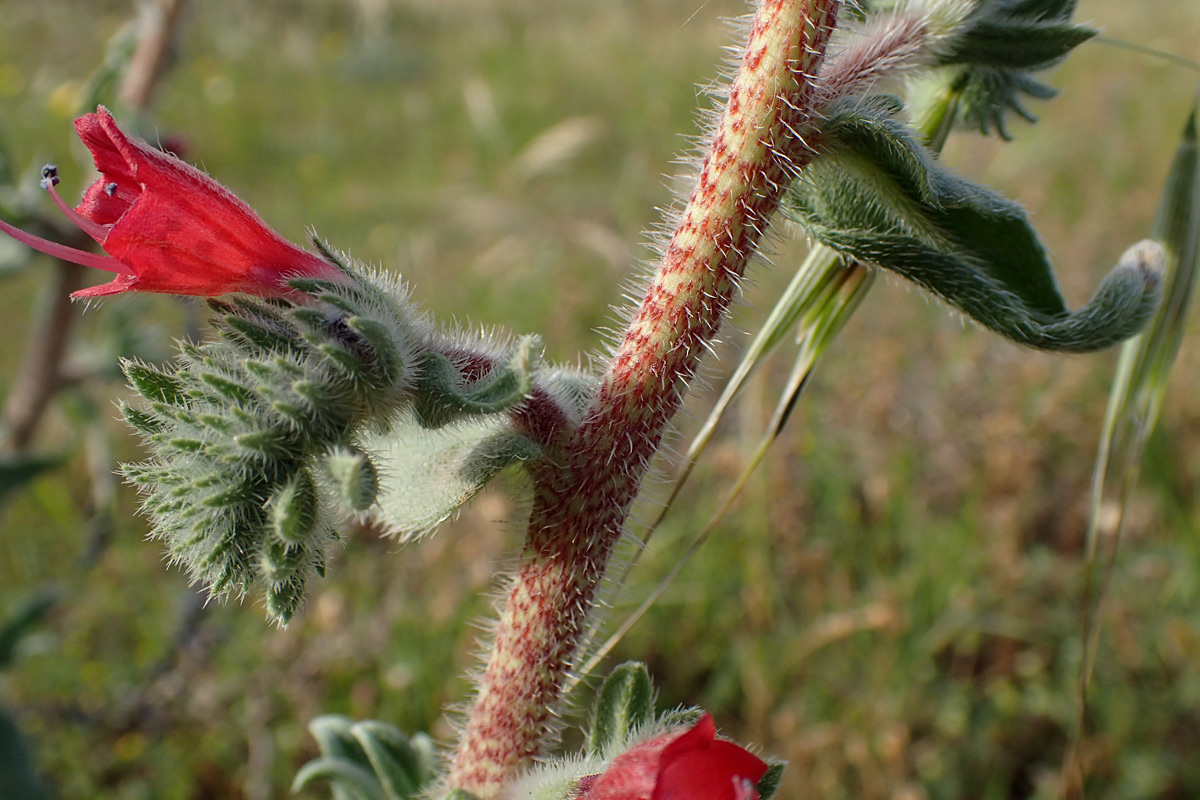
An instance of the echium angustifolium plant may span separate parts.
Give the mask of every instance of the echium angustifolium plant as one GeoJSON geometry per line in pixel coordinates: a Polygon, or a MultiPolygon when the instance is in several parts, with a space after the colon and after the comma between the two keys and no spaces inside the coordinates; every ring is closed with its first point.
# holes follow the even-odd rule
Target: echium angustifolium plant
{"type": "MultiPolygon", "coordinates": [[[[1030,73],[1057,61],[1092,32],[1069,21],[1075,4],[1058,0],[933,0],[843,5],[835,0],[763,0],[748,25],[747,45],[711,125],[692,187],[665,226],[667,235],[627,325],[597,374],[540,365],[536,338],[508,340],[443,331],[414,307],[396,280],[345,260],[323,245],[313,254],[280,239],[240,201],[200,172],[125,135],[103,109],[76,123],[102,174],[74,210],[53,195],[66,214],[105,249],[107,257],[71,251],[0,224],[7,233],[47,253],[117,273],[113,283],[78,293],[85,297],[146,290],[232,299],[212,302],[218,341],[184,348],[173,365],[128,364],[127,374],[146,405],[125,408],[126,419],[146,437],[152,457],[125,472],[145,493],[145,508],[172,555],[222,596],[263,588],[269,615],[285,623],[298,609],[308,576],[324,571],[324,550],[345,517],[370,518],[384,530],[410,537],[430,530],[506,465],[523,465],[531,492],[527,537],[449,774],[432,780],[451,792],[487,798],[510,795],[518,777],[548,745],[563,686],[596,619],[597,595],[639,487],[702,357],[714,340],[761,239],[780,209],[842,257],[898,272],[996,332],[1027,346],[1072,352],[1099,349],[1138,331],[1157,303],[1159,248],[1149,243],[1131,249],[1087,306],[1070,313],[1058,291],[1048,256],[1019,206],[946,170],[930,152],[955,122],[1005,134],[1005,116],[1024,112],[1021,96],[1050,94],[1030,73]],[[911,82],[910,107],[893,95],[897,77],[911,82]]],[[[610,758],[626,766],[608,780],[581,772],[545,796],[622,800],[672,797],[689,785],[687,775],[669,779],[679,751],[708,748],[715,740],[711,722],[684,731],[660,731],[610,758]]],[[[756,766],[734,755],[729,800],[765,795],[756,766]]],[[[368,768],[380,769],[360,740],[368,768]]]]}

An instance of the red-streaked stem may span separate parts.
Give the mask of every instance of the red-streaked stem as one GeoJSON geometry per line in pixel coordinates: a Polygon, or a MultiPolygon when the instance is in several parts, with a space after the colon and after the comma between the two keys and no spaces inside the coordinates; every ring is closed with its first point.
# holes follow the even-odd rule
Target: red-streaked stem
{"type": "Polygon", "coordinates": [[[487,800],[539,751],[563,681],[587,629],[596,594],[646,469],[733,297],[739,281],[789,183],[813,155],[803,138],[810,119],[813,82],[837,16],[839,0],[763,0],[754,18],[743,59],[694,186],[644,298],[610,364],[588,418],[558,458],[546,459],[534,475],[535,493],[525,548],[499,623],[494,644],[450,776],[450,784],[487,800]]]}

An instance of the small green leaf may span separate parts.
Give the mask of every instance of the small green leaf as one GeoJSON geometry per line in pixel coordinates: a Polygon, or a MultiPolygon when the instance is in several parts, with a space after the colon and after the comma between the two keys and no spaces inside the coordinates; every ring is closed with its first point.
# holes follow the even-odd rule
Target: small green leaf
{"type": "Polygon", "coordinates": [[[680,707],[666,711],[660,715],[658,722],[661,727],[666,729],[677,728],[692,728],[697,724],[704,713],[702,709],[694,707],[680,707]]]}
{"type": "Polygon", "coordinates": [[[329,329],[333,323],[333,318],[323,310],[308,306],[297,306],[290,311],[291,318],[314,331],[324,331],[329,329]]]}
{"type": "Polygon", "coordinates": [[[260,553],[260,569],[265,580],[272,585],[284,583],[303,568],[307,554],[306,548],[301,544],[290,544],[270,538],[265,544],[260,553]]]}
{"type": "Polygon", "coordinates": [[[313,535],[316,527],[319,503],[315,481],[308,469],[303,469],[275,492],[268,504],[272,527],[276,536],[283,542],[293,544],[305,542],[313,535]]]}
{"type": "Polygon", "coordinates": [[[967,64],[999,69],[1021,70],[1042,69],[1052,65],[1067,55],[1071,50],[1095,36],[1099,32],[1087,26],[1068,23],[1035,21],[1009,18],[992,17],[979,19],[962,34],[954,38],[952,49],[939,60],[944,64],[967,64]]]}
{"type": "Polygon", "coordinates": [[[286,352],[298,346],[298,340],[294,340],[284,328],[282,324],[276,325],[269,322],[233,314],[229,314],[217,322],[218,331],[232,343],[250,347],[264,354],[286,352]]]}
{"type": "Polygon", "coordinates": [[[397,348],[398,334],[377,320],[360,316],[351,316],[346,321],[347,326],[362,337],[369,346],[375,361],[372,366],[382,382],[394,384],[406,379],[411,368],[404,356],[397,348]]]}
{"type": "Polygon", "coordinates": [[[345,375],[355,381],[369,382],[371,376],[366,364],[355,354],[342,345],[333,343],[324,339],[316,334],[304,334],[304,339],[311,344],[332,364],[343,371],[345,375]]]}
{"type": "Polygon", "coordinates": [[[302,437],[294,430],[278,426],[249,431],[233,435],[233,441],[237,446],[254,454],[268,459],[285,458],[298,452],[303,445],[302,437]]]}
{"type": "Polygon", "coordinates": [[[191,454],[200,452],[204,447],[204,441],[188,437],[169,437],[164,440],[164,444],[168,445],[171,448],[185,454],[191,454]]]}
{"type": "Polygon", "coordinates": [[[269,617],[280,626],[286,626],[303,604],[306,582],[305,574],[294,572],[287,577],[268,586],[266,592],[266,606],[269,617]]]}
{"type": "Polygon", "coordinates": [[[234,483],[204,497],[199,501],[202,505],[212,508],[233,508],[249,503],[259,503],[259,493],[262,488],[259,482],[246,480],[234,483]]]}
{"type": "Polygon", "coordinates": [[[768,765],[767,771],[759,781],[757,785],[757,791],[761,800],[769,800],[775,794],[779,787],[786,764],[782,763],[773,763],[768,765]]]}
{"type": "Polygon", "coordinates": [[[335,800],[389,800],[378,780],[370,769],[343,759],[327,757],[312,760],[305,764],[297,773],[291,787],[292,793],[297,793],[318,781],[325,780],[332,784],[335,800]]]}
{"type": "Polygon", "coordinates": [[[258,399],[253,390],[225,376],[216,374],[212,372],[202,372],[199,377],[201,381],[218,392],[224,399],[243,405],[250,405],[258,399]]]}
{"type": "Polygon", "coordinates": [[[397,727],[376,721],[370,720],[357,723],[352,729],[353,734],[370,760],[379,781],[390,800],[406,800],[420,793],[423,782],[423,766],[417,753],[410,745],[408,738],[397,727]]]}
{"type": "Polygon", "coordinates": [[[151,436],[163,431],[164,422],[162,418],[148,411],[134,407],[121,400],[119,407],[121,415],[128,424],[140,433],[146,436],[151,436]]]}
{"type": "Polygon", "coordinates": [[[628,742],[634,733],[654,720],[654,690],[648,670],[644,664],[630,661],[617,666],[605,680],[597,695],[587,742],[587,750],[594,754],[602,754],[614,747],[619,747],[628,742]]]}

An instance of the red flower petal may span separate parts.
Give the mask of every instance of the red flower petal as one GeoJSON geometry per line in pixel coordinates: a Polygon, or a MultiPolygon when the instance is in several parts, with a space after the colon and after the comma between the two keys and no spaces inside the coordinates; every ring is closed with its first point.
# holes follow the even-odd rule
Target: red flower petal
{"type": "Polygon", "coordinates": [[[293,245],[271,230],[248,206],[211,178],[181,161],[123,133],[105,109],[81,119],[76,126],[104,177],[90,188],[77,211],[105,225],[115,210],[126,207],[115,219],[103,245],[109,254],[134,268],[136,281],[114,283],[107,293],[129,290],[210,296],[234,292],[278,294],[286,277],[305,275],[335,278],[340,274],[323,260],[293,245]]]}
{"type": "Polygon", "coordinates": [[[711,715],[705,714],[692,728],[663,735],[639,744],[614,759],[607,769],[585,788],[581,785],[580,797],[589,800],[757,800],[757,791],[744,789],[747,782],[752,788],[768,770],[765,762],[734,743],[715,739],[715,726],[711,715]]]}
{"type": "Polygon", "coordinates": [[[104,107],[75,121],[77,133],[91,152],[102,177],[87,189],[80,204],[72,210],[53,189],[57,179],[54,168],[47,168],[43,184],[70,220],[103,246],[107,257],[40,239],[0,221],[0,230],[33,248],[76,263],[118,273],[113,282],[74,293],[74,297],[95,297],[130,291],[160,292],[211,297],[236,292],[272,296],[291,296],[285,282],[292,277],[313,277],[339,281],[347,279],[340,268],[290,243],[268,227],[246,204],[199,170],[122,132],[104,107]]]}

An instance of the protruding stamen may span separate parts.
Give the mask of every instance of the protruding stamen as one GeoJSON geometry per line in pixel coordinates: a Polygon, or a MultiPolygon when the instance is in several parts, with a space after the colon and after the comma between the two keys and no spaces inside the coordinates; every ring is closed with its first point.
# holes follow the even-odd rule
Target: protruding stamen
{"type": "Polygon", "coordinates": [[[115,197],[118,190],[118,185],[115,181],[107,184],[103,187],[105,194],[110,197],[115,197]]]}
{"type": "Polygon", "coordinates": [[[48,180],[52,185],[57,186],[59,182],[58,169],[56,165],[48,164],[42,168],[42,185],[44,189],[48,180]]]}
{"type": "MultiPolygon", "coordinates": [[[[103,244],[109,232],[109,226],[101,225],[87,218],[64,202],[54,187],[57,182],[57,171],[55,170],[49,176],[43,178],[42,185],[51,196],[56,205],[73,223],[97,242],[103,244]]],[[[44,176],[47,170],[43,169],[44,176]]]]}
{"type": "Polygon", "coordinates": [[[111,257],[77,249],[43,239],[14,227],[0,219],[0,230],[20,242],[38,251],[65,261],[120,274],[133,275],[132,269],[111,257]]]}

